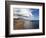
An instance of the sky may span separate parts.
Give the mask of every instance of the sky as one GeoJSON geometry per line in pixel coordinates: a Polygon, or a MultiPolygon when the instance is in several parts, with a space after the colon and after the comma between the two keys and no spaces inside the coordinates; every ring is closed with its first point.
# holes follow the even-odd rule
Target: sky
{"type": "Polygon", "coordinates": [[[33,17],[32,20],[39,20],[39,9],[35,9],[30,9],[30,12],[32,10],[32,11],[31,14],[32,12],[33,17]]]}
{"type": "Polygon", "coordinates": [[[39,20],[39,9],[29,8],[15,8],[14,10],[14,14],[18,14],[24,16],[27,16],[27,18],[25,17],[25,19],[30,20],[39,20]]]}

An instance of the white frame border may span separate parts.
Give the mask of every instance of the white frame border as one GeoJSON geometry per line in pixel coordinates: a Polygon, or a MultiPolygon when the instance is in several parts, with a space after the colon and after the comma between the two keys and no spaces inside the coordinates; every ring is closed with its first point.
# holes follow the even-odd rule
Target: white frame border
{"type": "Polygon", "coordinates": [[[37,33],[42,32],[42,6],[34,6],[28,5],[30,6],[26,5],[10,5],[10,35],[13,34],[22,34],[33,33],[37,33]],[[39,29],[32,29],[20,30],[13,30],[13,7],[18,8],[35,8],[35,9],[39,8],[39,29]]]}

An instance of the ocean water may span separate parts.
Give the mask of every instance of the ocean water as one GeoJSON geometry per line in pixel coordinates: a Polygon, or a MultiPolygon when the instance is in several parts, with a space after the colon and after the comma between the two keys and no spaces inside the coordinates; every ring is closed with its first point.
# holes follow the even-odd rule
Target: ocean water
{"type": "MultiPolygon", "coordinates": [[[[24,20],[24,23],[23,26],[21,27],[21,25],[18,25],[19,27],[21,27],[21,29],[39,29],[39,20],[24,20]],[[23,28],[22,28],[23,27],[23,28]]],[[[15,20],[14,21],[15,24],[14,24],[14,29],[17,29],[18,27],[16,27],[16,23],[15,20]]]]}
{"type": "Polygon", "coordinates": [[[24,29],[39,29],[39,20],[33,20],[29,21],[30,20],[26,21],[25,21],[24,25],[24,29]]]}
{"type": "Polygon", "coordinates": [[[32,20],[29,22],[32,22],[32,27],[33,25],[34,29],[39,29],[39,20],[32,20]]]}

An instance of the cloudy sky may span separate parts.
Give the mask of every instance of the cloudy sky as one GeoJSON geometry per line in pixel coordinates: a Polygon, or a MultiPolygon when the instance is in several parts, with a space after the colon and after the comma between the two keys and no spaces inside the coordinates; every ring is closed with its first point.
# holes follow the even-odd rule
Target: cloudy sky
{"type": "MultiPolygon", "coordinates": [[[[23,16],[27,16],[28,18],[28,20],[39,20],[39,9],[27,8],[14,8],[13,11],[14,9],[14,14],[18,14],[23,16]]],[[[25,19],[27,19],[26,17],[25,19]]]]}

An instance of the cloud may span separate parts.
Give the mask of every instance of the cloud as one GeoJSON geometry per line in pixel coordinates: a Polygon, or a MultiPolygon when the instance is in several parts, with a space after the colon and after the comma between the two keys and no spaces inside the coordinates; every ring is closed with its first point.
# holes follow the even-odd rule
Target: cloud
{"type": "Polygon", "coordinates": [[[25,16],[33,16],[32,12],[31,14],[32,10],[30,12],[29,9],[21,9],[20,15],[21,14],[25,16]]]}
{"type": "Polygon", "coordinates": [[[34,10],[30,10],[28,11],[30,16],[33,16],[32,11],[34,10]]]}
{"type": "Polygon", "coordinates": [[[31,12],[33,11],[31,10],[30,12],[29,9],[23,9],[17,8],[19,9],[14,9],[14,14],[19,14],[23,16],[33,16],[31,12]]]}
{"type": "Polygon", "coordinates": [[[34,16],[32,13],[33,10],[26,9],[22,8],[17,8],[19,9],[14,9],[14,14],[17,14],[23,16],[27,16],[22,18],[29,20],[33,20],[32,19],[34,16]]]}

